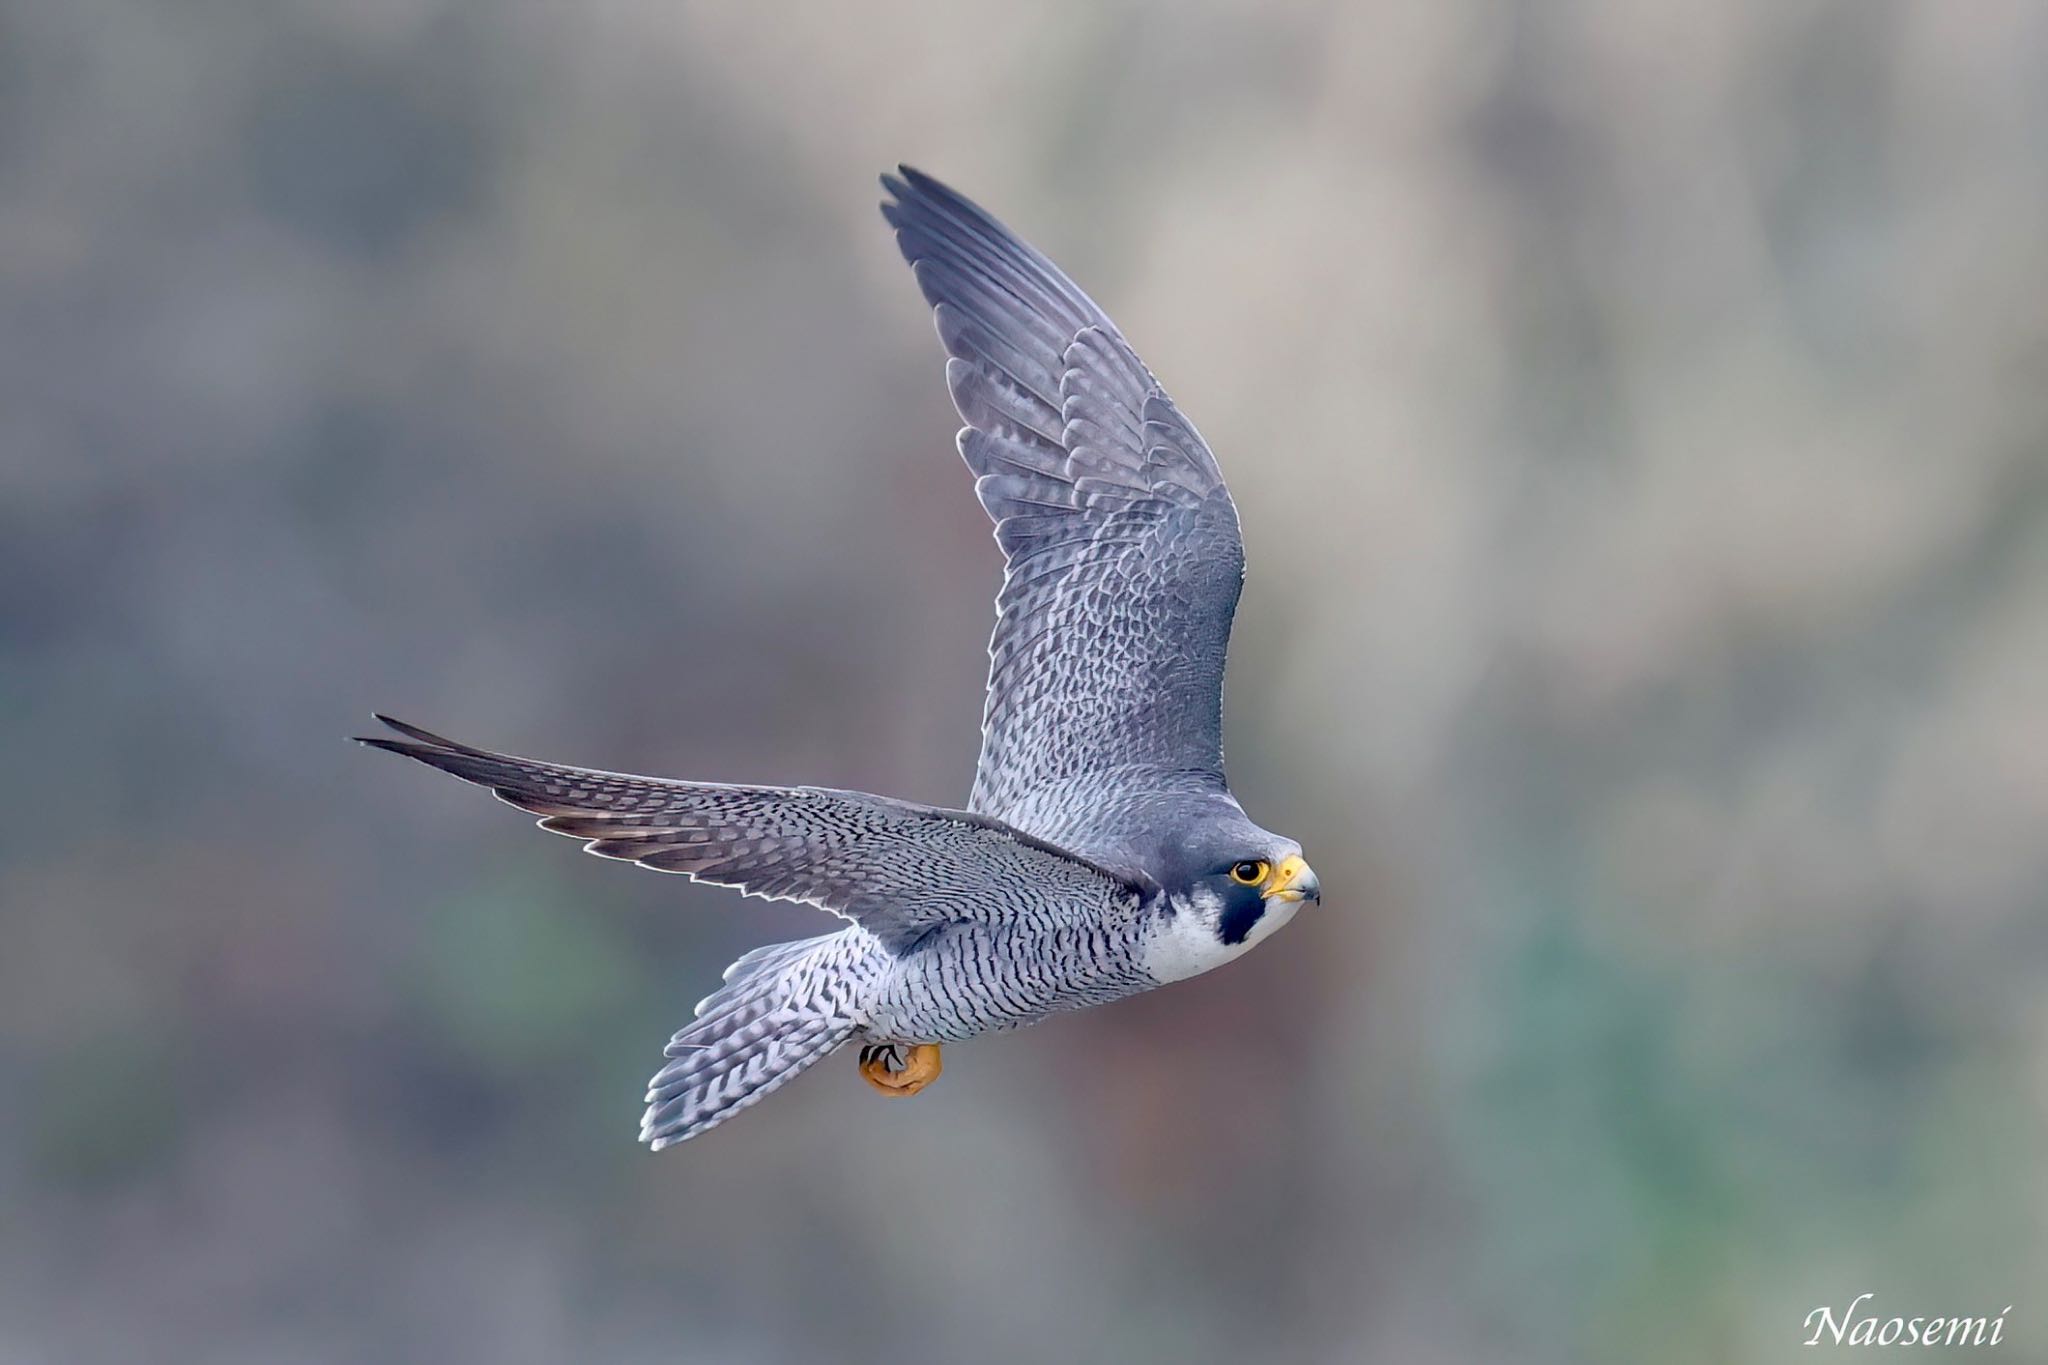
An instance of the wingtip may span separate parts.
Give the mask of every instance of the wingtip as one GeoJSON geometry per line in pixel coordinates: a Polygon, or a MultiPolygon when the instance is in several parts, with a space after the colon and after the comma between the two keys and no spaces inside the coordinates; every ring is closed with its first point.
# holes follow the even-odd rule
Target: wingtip
{"type": "Polygon", "coordinates": [[[927,173],[907,163],[899,163],[893,172],[885,172],[879,177],[883,188],[898,201],[906,201],[920,195],[935,195],[949,192],[943,183],[927,173]]]}
{"type": "Polygon", "coordinates": [[[387,729],[412,739],[429,739],[427,733],[386,713],[373,711],[372,718],[387,729]]]}
{"type": "Polygon", "coordinates": [[[878,178],[885,195],[878,208],[891,228],[900,228],[904,204],[914,196],[907,184],[895,174],[885,172],[878,178]]]}
{"type": "MultiPolygon", "coordinates": [[[[407,730],[403,723],[382,712],[372,711],[371,716],[373,720],[390,729],[403,733],[407,730]]],[[[387,738],[379,736],[354,735],[350,737],[351,742],[371,747],[387,747],[389,742],[387,738]]]]}
{"type": "Polygon", "coordinates": [[[488,752],[414,725],[383,713],[373,713],[374,717],[386,727],[407,739],[427,748],[480,757],[494,757],[488,752]]]}

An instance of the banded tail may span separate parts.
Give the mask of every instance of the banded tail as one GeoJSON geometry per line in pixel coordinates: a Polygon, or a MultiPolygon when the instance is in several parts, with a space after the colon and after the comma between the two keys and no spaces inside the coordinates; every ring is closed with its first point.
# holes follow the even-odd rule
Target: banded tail
{"type": "Polygon", "coordinates": [[[797,942],[771,945],[746,953],[725,971],[725,985],[698,1005],[694,1021],[676,1034],[664,1051],[670,1061],[650,1080],[639,1138],[657,1151],[702,1133],[762,1099],[850,1039],[860,1025],[818,992],[819,978],[835,969],[832,960],[842,955],[848,931],[797,942]]]}

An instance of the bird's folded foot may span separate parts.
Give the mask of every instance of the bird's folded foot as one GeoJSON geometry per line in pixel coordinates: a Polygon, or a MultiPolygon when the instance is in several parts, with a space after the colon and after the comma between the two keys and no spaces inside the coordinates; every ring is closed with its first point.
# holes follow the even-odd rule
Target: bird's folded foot
{"type": "Polygon", "coordinates": [[[908,1097],[919,1092],[939,1076],[942,1068],[939,1044],[882,1043],[862,1046],[859,1067],[862,1077],[885,1095],[891,1097],[908,1097]]]}

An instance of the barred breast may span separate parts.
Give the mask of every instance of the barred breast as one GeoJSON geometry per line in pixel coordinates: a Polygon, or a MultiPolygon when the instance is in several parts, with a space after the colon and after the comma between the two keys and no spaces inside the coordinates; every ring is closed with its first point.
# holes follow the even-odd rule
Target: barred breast
{"type": "Polygon", "coordinates": [[[1126,918],[1088,922],[1029,920],[1000,925],[958,924],[941,929],[897,961],[896,969],[879,983],[869,1009],[868,1035],[881,1040],[944,1043],[1032,1023],[1054,1012],[1115,1001],[1160,984],[1145,969],[1141,949],[1140,910],[1126,918]]]}

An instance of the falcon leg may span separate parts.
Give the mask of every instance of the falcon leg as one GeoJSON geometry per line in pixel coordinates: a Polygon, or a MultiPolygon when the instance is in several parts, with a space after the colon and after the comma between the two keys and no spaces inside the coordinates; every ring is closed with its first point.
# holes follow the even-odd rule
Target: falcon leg
{"type": "Polygon", "coordinates": [[[939,1044],[868,1044],[861,1049],[859,1067],[862,1077],[889,1098],[908,1097],[919,1092],[939,1076],[942,1068],[939,1044]]]}

